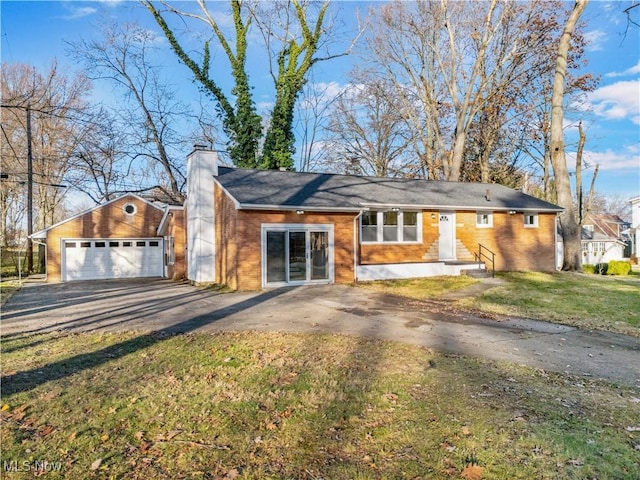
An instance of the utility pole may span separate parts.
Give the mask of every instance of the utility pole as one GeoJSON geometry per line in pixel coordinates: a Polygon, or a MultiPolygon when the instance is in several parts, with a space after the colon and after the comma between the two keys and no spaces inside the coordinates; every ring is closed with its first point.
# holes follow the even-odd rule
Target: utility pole
{"type": "Polygon", "coordinates": [[[32,147],[31,120],[31,111],[30,104],[27,104],[26,115],[27,123],[26,127],[27,139],[27,273],[33,273],[33,244],[30,236],[33,232],[33,170],[32,147]]]}

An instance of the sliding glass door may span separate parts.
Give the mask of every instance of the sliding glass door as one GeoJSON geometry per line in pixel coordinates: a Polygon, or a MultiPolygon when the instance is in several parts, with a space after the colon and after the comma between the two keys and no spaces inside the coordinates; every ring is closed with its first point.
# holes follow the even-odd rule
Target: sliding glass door
{"type": "Polygon", "coordinates": [[[281,225],[263,225],[263,244],[262,248],[263,264],[263,281],[264,285],[315,283],[325,283],[332,280],[332,252],[333,226],[281,225]]]}

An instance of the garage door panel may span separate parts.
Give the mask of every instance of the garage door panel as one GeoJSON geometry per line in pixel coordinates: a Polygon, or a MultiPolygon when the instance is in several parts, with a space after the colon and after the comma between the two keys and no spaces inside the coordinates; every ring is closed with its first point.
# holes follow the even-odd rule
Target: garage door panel
{"type": "Polygon", "coordinates": [[[63,240],[64,244],[63,251],[64,281],[77,280],[120,278],[161,277],[164,272],[162,239],[121,239],[63,240]]]}

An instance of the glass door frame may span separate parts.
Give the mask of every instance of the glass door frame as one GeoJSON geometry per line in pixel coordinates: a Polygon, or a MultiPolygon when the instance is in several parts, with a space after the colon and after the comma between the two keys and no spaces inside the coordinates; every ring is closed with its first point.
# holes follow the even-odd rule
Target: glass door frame
{"type": "Polygon", "coordinates": [[[274,287],[292,285],[319,284],[334,283],[334,226],[331,224],[272,224],[261,224],[261,265],[262,287],[274,287]],[[267,232],[285,232],[285,274],[286,278],[284,282],[267,282],[267,232]],[[306,279],[295,281],[289,281],[289,232],[305,232],[306,279]],[[312,232],[326,232],[328,235],[328,248],[327,259],[328,277],[323,279],[312,280],[311,250],[310,239],[312,232]]]}

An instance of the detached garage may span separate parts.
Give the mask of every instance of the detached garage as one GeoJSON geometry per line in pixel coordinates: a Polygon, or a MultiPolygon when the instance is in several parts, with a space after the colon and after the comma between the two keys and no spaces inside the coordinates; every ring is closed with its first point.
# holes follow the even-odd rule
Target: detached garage
{"type": "Polygon", "coordinates": [[[168,260],[175,258],[174,247],[184,245],[182,238],[164,237],[164,232],[159,229],[182,207],[169,206],[148,201],[136,195],[127,194],[58,223],[31,236],[34,242],[45,243],[46,249],[47,282],[102,279],[156,277],[166,277],[169,269],[168,260]]]}

